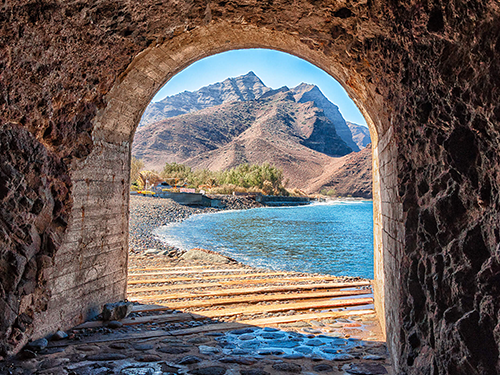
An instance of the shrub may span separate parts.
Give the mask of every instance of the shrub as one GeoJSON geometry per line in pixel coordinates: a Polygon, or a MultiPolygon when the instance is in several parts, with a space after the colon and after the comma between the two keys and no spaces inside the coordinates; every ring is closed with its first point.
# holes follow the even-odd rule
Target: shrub
{"type": "Polygon", "coordinates": [[[236,167],[222,171],[211,171],[206,169],[193,171],[190,167],[181,164],[173,163],[167,163],[164,168],[161,174],[162,178],[171,185],[177,185],[184,182],[191,186],[210,191],[211,193],[226,194],[230,194],[234,191],[241,192],[261,192],[266,194],[283,195],[288,195],[287,191],[283,186],[283,176],[282,171],[268,163],[260,165],[242,164],[236,167]]]}

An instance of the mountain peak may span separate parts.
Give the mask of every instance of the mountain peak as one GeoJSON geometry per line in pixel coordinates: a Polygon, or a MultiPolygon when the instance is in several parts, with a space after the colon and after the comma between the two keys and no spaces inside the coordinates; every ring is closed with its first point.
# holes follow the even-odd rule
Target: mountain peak
{"type": "Polygon", "coordinates": [[[298,103],[313,102],[315,106],[323,110],[326,116],[332,121],[338,134],[352,150],[359,151],[358,145],[353,141],[351,131],[345,122],[336,105],[330,102],[316,85],[303,82],[290,90],[287,86],[277,89],[268,88],[253,71],[240,76],[228,78],[223,81],[206,86],[192,92],[187,91],[166,98],[159,102],[151,103],[145,111],[140,123],[139,127],[168,118],[197,111],[225,103],[240,102],[271,98],[275,95],[281,99],[294,100],[298,103]]]}

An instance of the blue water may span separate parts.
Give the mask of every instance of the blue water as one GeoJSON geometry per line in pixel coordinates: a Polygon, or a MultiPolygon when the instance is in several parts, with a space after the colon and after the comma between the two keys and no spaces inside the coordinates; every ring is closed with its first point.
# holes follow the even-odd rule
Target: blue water
{"type": "Polygon", "coordinates": [[[186,250],[197,247],[216,251],[252,266],[276,270],[293,271],[373,278],[373,205],[371,201],[346,201],[295,207],[261,208],[239,211],[223,211],[218,213],[195,215],[180,223],[175,223],[158,229],[157,233],[162,240],[169,244],[186,250]]]}

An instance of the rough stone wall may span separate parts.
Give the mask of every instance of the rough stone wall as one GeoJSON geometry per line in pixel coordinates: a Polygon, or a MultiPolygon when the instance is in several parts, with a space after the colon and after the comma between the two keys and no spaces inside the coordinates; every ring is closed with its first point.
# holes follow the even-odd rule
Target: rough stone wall
{"type": "Polygon", "coordinates": [[[500,309],[499,186],[500,76],[496,72],[500,71],[500,11],[498,2],[464,2],[455,1],[435,4],[394,7],[394,19],[405,18],[412,22],[400,22],[394,30],[396,44],[390,59],[394,79],[401,84],[381,93],[393,104],[393,119],[395,139],[399,147],[397,163],[398,193],[402,201],[405,232],[398,277],[401,286],[399,308],[401,335],[401,366],[408,369],[408,373],[437,374],[496,374],[500,372],[499,352],[500,344],[500,309]]]}
{"type": "Polygon", "coordinates": [[[5,317],[0,326],[1,353],[15,352],[30,337],[38,337],[56,328],[65,328],[95,313],[101,303],[124,297],[127,247],[127,188],[130,141],[143,109],[156,90],[177,71],[208,54],[235,48],[267,46],[304,56],[340,80],[367,117],[372,129],[378,186],[376,252],[384,260],[376,265],[378,296],[384,298],[388,340],[399,374],[492,374],[500,372],[498,351],[500,343],[499,307],[500,261],[498,212],[500,109],[499,105],[500,9],[497,1],[336,1],[318,0],[156,1],[100,0],[93,1],[5,0],[0,5],[0,314],[5,317]],[[265,30],[261,38],[246,40],[244,29],[265,30]],[[210,29],[214,25],[222,25],[219,40],[210,29]],[[201,39],[208,41],[197,50],[193,45],[201,39]],[[150,52],[156,48],[164,48],[159,55],[150,52]]]}

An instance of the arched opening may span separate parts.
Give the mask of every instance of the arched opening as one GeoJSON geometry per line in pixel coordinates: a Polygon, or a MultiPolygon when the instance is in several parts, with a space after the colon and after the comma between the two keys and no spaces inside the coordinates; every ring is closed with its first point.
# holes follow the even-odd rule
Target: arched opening
{"type": "MultiPolygon", "coordinates": [[[[93,134],[94,150],[83,162],[75,161],[72,171],[74,198],[73,222],[68,230],[67,236],[74,239],[67,251],[58,253],[58,258],[71,254],[71,248],[82,244],[94,249],[94,254],[80,254],[82,263],[91,257],[99,257],[99,262],[81,276],[78,272],[79,279],[58,277],[53,280],[52,291],[62,297],[53,299],[51,313],[74,317],[67,324],[80,322],[82,316],[95,314],[103,303],[124,298],[126,286],[128,215],[128,188],[131,144],[135,130],[143,112],[157,91],[173,76],[190,64],[204,57],[232,49],[261,48],[273,49],[289,53],[311,62],[336,79],[346,90],[366,118],[370,130],[373,147],[373,177],[375,280],[374,284],[375,304],[383,328],[388,334],[388,346],[394,351],[399,340],[398,331],[390,328],[398,322],[398,310],[385,307],[398,306],[399,295],[386,294],[386,290],[396,290],[397,279],[385,277],[397,271],[397,254],[402,240],[401,209],[396,200],[395,148],[390,125],[383,122],[386,110],[367,77],[352,69],[340,58],[309,46],[308,42],[296,35],[244,25],[235,26],[222,23],[211,23],[150,47],[136,57],[106,97],[107,105],[96,117],[93,134]],[[74,308],[67,301],[63,291],[85,282],[84,297],[77,300],[83,311],[80,315],[67,312],[74,308]],[[104,213],[111,219],[102,222],[93,222],[91,218],[104,213]]],[[[36,335],[41,336],[45,332],[53,331],[60,322],[56,319],[53,325],[40,324],[36,335]]]]}

